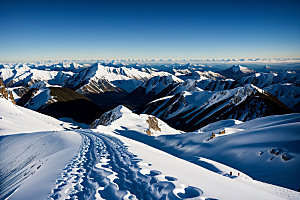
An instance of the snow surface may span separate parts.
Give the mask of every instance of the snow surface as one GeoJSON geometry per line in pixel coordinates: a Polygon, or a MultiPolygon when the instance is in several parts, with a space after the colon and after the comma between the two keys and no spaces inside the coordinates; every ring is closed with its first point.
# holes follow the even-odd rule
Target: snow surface
{"type": "Polygon", "coordinates": [[[146,131],[150,129],[150,130],[153,135],[153,136],[173,134],[178,134],[182,133],[182,132],[172,128],[160,119],[156,118],[158,123],[157,124],[160,129],[161,130],[155,130],[151,128],[149,128],[149,123],[146,121],[149,120],[149,117],[155,117],[150,115],[144,114],[139,115],[134,113],[130,110],[124,106],[119,105],[121,106],[118,106],[114,109],[103,114],[99,119],[92,123],[91,129],[92,128],[96,128],[99,130],[103,130],[112,131],[117,128],[120,129],[126,130],[127,129],[136,131],[141,133],[146,134],[146,131]],[[106,116],[108,116],[108,120],[107,118],[106,116]]]}
{"type": "Polygon", "coordinates": [[[228,119],[226,120],[221,120],[207,125],[198,130],[198,132],[205,132],[214,131],[218,129],[222,129],[233,126],[239,124],[243,123],[243,122],[238,120],[232,119],[228,119]]]}
{"type": "Polygon", "coordinates": [[[175,155],[202,165],[197,161],[197,157],[203,157],[225,164],[241,171],[255,179],[293,189],[298,190],[299,186],[300,174],[298,168],[300,165],[300,145],[299,147],[300,137],[299,131],[300,123],[300,114],[290,114],[279,116],[270,116],[252,120],[242,123],[235,121],[230,121],[226,120],[214,123],[200,129],[198,133],[186,133],[179,135],[157,137],[151,144],[158,148],[162,149],[175,155]],[[216,136],[211,138],[213,132],[216,136]],[[225,130],[224,134],[219,133],[225,130]],[[224,123],[224,127],[220,126],[224,123]]]}
{"type": "MultiPolygon", "coordinates": [[[[260,174],[267,173],[268,177],[278,173],[276,179],[278,185],[283,182],[287,183],[294,179],[294,185],[296,180],[291,177],[296,175],[289,172],[290,170],[295,171],[297,164],[284,161],[278,157],[276,163],[272,163],[271,167],[275,166],[275,170],[270,170],[270,165],[266,164],[258,164],[261,162],[257,153],[260,149],[259,145],[255,148],[251,145],[258,137],[258,144],[263,140],[262,146],[280,140],[284,142],[284,136],[270,139],[270,132],[264,137],[254,136],[254,138],[248,140],[249,136],[243,137],[242,131],[248,128],[250,136],[255,134],[255,129],[252,123],[256,122],[248,121],[249,125],[236,121],[225,120],[215,124],[208,128],[215,131],[223,124],[229,127],[226,130],[224,137],[219,137],[224,139],[213,146],[208,144],[219,138],[213,138],[210,142],[205,141],[211,134],[211,132],[201,133],[192,133],[169,135],[154,137],[148,136],[143,133],[142,129],[138,130],[135,126],[120,126],[117,122],[118,119],[123,125],[123,121],[136,121],[137,124],[139,119],[134,119],[127,115],[123,115],[114,122],[104,126],[100,125],[93,131],[107,134],[119,138],[128,146],[130,151],[138,155],[138,157],[143,159],[142,166],[150,166],[146,163],[151,163],[152,169],[159,169],[153,167],[158,166],[161,170],[162,174],[167,174],[180,180],[184,180],[184,184],[188,183],[199,188],[203,191],[203,196],[220,199],[239,199],[239,188],[246,193],[243,199],[259,199],[261,196],[263,200],[268,197],[253,191],[248,194],[248,189],[241,188],[243,184],[257,189],[266,191],[276,195],[275,199],[281,197],[289,199],[299,199],[299,193],[283,188],[253,180],[246,173],[251,172],[251,168],[258,169],[251,165],[258,165],[261,169],[260,174]],[[165,157],[163,152],[161,152],[157,149],[161,149],[189,161],[196,163],[198,165],[190,165],[186,163],[177,163],[177,160],[165,157]],[[227,156],[222,159],[231,162],[227,165],[206,158],[206,153],[213,158],[213,154],[217,158],[222,158],[221,154],[227,156]],[[224,177],[225,181],[229,179],[234,192],[227,192],[233,190],[223,185],[223,182],[216,177],[224,177]],[[228,166],[238,165],[239,161],[241,164],[240,170],[228,166]],[[283,174],[282,169],[283,165],[288,166],[288,170],[283,174]],[[163,155],[156,156],[152,155],[152,151],[159,152],[163,155]],[[255,155],[242,155],[249,150],[255,155]],[[156,148],[145,147],[146,145],[136,141],[143,142],[156,148]],[[236,135],[242,135],[236,139],[230,142],[236,135]],[[239,148],[235,145],[244,145],[244,148],[239,148]],[[200,166],[201,170],[192,168],[200,166]],[[238,182],[236,187],[232,181],[238,182]],[[211,174],[216,175],[215,180],[211,174]],[[236,152],[237,156],[231,155],[236,152]],[[205,150],[205,154],[200,152],[205,150]],[[138,140],[133,142],[131,139],[138,140]],[[282,166],[277,167],[278,163],[282,166]],[[209,187],[214,184],[213,188],[209,187]],[[232,138],[228,138],[231,134],[232,138]],[[229,151],[229,155],[225,154],[229,151]],[[233,175],[229,174],[233,171],[233,175]],[[286,174],[288,178],[285,180],[286,174]]],[[[257,123],[268,127],[268,122],[274,122],[275,124],[284,126],[278,131],[282,133],[289,129],[284,124],[299,120],[299,116],[291,115],[287,115],[281,118],[277,116],[270,118],[261,118],[262,122],[257,123]]],[[[149,169],[143,169],[142,173],[150,174],[151,168],[149,169]]],[[[293,130],[295,135],[295,127],[288,127],[293,130]]],[[[295,141],[295,138],[290,138],[289,140],[295,141]]],[[[186,162],[177,158],[175,158],[181,161],[186,162]]],[[[177,183],[181,185],[180,181],[177,183]]],[[[294,156],[298,155],[293,153],[294,156]]]]}
{"type": "MultiPolygon", "coordinates": [[[[0,98],[0,199],[55,199],[233,199],[300,199],[300,194],[292,190],[260,182],[255,179],[297,190],[299,185],[300,175],[297,168],[300,163],[299,134],[300,114],[266,117],[242,123],[236,120],[227,120],[216,122],[205,127],[194,133],[184,133],[170,127],[162,121],[150,115],[136,115],[124,106],[119,106],[105,114],[94,122],[94,130],[82,129],[76,131],[62,131],[66,128],[73,128],[70,124],[60,121],[48,116],[17,106],[5,99],[0,98]],[[215,131],[215,137],[210,137],[215,131]]],[[[203,97],[195,95],[191,101],[200,101],[203,97]]],[[[205,92],[208,100],[215,93],[205,92]]],[[[195,92],[185,92],[186,99],[195,92]]],[[[212,99],[223,98],[216,96],[212,99]]]]}
{"type": "Polygon", "coordinates": [[[69,126],[68,124],[60,121],[56,119],[43,114],[39,113],[33,111],[13,104],[9,101],[0,97],[0,135],[6,135],[20,133],[25,133],[39,131],[53,131],[64,130],[64,128],[68,128],[69,126]]]}
{"type": "Polygon", "coordinates": [[[0,137],[0,173],[0,199],[10,196],[10,199],[47,199],[51,190],[55,185],[55,177],[59,177],[59,171],[64,167],[67,162],[75,156],[81,143],[81,137],[74,132],[67,132],[63,131],[57,132],[41,132],[3,136],[0,137]]]}

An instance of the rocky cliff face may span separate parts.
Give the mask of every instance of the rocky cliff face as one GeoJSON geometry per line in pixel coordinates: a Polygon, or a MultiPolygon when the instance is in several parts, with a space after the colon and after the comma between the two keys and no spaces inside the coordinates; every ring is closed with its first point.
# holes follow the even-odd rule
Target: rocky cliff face
{"type": "Polygon", "coordinates": [[[16,104],[15,100],[12,94],[12,92],[7,90],[1,78],[0,80],[0,97],[4,98],[11,101],[13,104],[16,104]]]}

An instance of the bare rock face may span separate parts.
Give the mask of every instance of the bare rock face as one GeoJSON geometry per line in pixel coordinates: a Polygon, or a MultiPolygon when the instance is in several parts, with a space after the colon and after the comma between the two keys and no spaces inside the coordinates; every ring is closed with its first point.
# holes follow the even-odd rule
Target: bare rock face
{"type": "Polygon", "coordinates": [[[90,127],[91,129],[95,128],[100,125],[108,126],[109,125],[114,121],[122,117],[122,114],[127,108],[121,105],[120,105],[116,107],[116,108],[101,115],[101,117],[93,122],[90,127]]]}
{"type": "Polygon", "coordinates": [[[158,122],[157,118],[153,116],[149,116],[147,120],[146,121],[149,125],[148,131],[147,129],[146,131],[147,135],[152,136],[153,134],[151,131],[152,128],[154,131],[160,131],[161,133],[161,130],[158,124],[158,122]]]}
{"type": "Polygon", "coordinates": [[[11,91],[8,91],[5,87],[4,83],[3,82],[1,78],[0,80],[0,97],[4,98],[11,101],[13,104],[17,104],[16,103],[13,96],[11,91]]]}

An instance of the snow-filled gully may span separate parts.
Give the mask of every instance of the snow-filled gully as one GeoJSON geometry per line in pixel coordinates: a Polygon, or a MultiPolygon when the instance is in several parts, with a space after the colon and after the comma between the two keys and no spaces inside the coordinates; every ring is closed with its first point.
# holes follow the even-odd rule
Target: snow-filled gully
{"type": "Polygon", "coordinates": [[[50,198],[55,199],[107,199],[111,200],[116,199],[185,199],[189,198],[200,199],[207,199],[201,196],[203,193],[201,189],[195,187],[189,186],[185,188],[176,188],[175,183],[177,179],[173,177],[166,176],[161,180],[161,171],[142,169],[142,166],[150,166],[151,164],[145,163],[135,155],[129,152],[127,148],[119,139],[105,134],[95,133],[90,130],[78,131],[83,136],[83,142],[77,155],[74,159],[70,161],[61,174],[61,178],[56,180],[56,188],[52,190],[50,198]]]}

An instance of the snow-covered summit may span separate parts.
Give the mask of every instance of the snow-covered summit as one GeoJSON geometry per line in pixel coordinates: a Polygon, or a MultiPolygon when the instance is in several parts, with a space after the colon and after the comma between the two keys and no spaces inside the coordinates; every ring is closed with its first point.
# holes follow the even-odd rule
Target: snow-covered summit
{"type": "Polygon", "coordinates": [[[133,114],[129,109],[122,105],[120,105],[118,106],[112,110],[109,111],[103,114],[102,115],[99,119],[95,120],[91,125],[91,128],[95,128],[99,125],[109,126],[107,125],[109,125],[116,120],[120,118],[124,115],[129,115],[133,114]]]}
{"type": "Polygon", "coordinates": [[[247,76],[251,74],[255,73],[255,71],[249,68],[239,65],[234,65],[231,67],[226,69],[219,72],[219,73],[227,78],[238,79],[242,77],[247,76]]]}
{"type": "Polygon", "coordinates": [[[231,68],[233,72],[237,72],[240,71],[244,73],[254,73],[255,71],[249,68],[241,66],[242,65],[233,65],[231,68]]]}
{"type": "Polygon", "coordinates": [[[182,83],[183,81],[179,78],[173,75],[170,75],[166,76],[156,76],[152,78],[148,81],[144,83],[141,87],[145,88],[146,89],[146,93],[147,95],[150,91],[154,93],[154,94],[158,94],[160,92],[168,86],[173,84],[176,83],[182,83]]]}
{"type": "Polygon", "coordinates": [[[51,86],[49,84],[44,81],[40,81],[38,82],[37,82],[31,85],[29,88],[31,89],[35,88],[33,89],[41,89],[51,86]]]}

